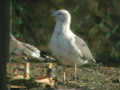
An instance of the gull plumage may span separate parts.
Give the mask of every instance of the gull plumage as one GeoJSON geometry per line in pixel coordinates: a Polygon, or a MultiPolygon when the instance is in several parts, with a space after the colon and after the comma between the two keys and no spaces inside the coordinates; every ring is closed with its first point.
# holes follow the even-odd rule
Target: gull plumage
{"type": "Polygon", "coordinates": [[[27,43],[22,42],[18,40],[11,34],[10,35],[10,54],[13,53],[17,55],[22,56],[24,55],[29,57],[38,59],[39,60],[44,60],[43,56],[42,58],[41,55],[41,51],[37,48],[34,46],[27,43]]]}
{"type": "Polygon", "coordinates": [[[66,63],[72,65],[76,64],[78,65],[82,65],[88,63],[90,61],[94,61],[95,63],[95,59],[93,58],[92,54],[85,41],[84,40],[73,33],[70,27],[71,21],[71,17],[70,13],[66,10],[62,9],[63,10],[58,10],[51,15],[55,18],[56,23],[52,37],[50,43],[50,48],[54,56],[56,56],[61,62],[65,64],[66,63]]]}

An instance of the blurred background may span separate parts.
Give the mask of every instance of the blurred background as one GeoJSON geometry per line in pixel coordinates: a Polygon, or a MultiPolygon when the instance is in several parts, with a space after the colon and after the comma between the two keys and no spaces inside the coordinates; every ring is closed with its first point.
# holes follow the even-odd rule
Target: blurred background
{"type": "Polygon", "coordinates": [[[92,52],[97,61],[102,63],[107,64],[111,62],[113,63],[120,62],[119,57],[120,59],[120,0],[11,0],[11,10],[12,28],[13,26],[12,32],[15,37],[19,40],[26,42],[33,45],[37,47],[41,50],[43,50],[49,53],[50,55],[49,43],[54,29],[55,23],[54,19],[51,16],[52,12],[59,9],[66,9],[71,13],[72,19],[71,28],[75,34],[76,34],[85,40],[92,52]]]}

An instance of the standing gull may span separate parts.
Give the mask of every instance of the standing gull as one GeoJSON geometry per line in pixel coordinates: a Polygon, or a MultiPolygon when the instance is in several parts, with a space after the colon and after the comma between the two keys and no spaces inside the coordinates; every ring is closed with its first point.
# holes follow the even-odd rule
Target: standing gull
{"type": "Polygon", "coordinates": [[[58,10],[51,15],[55,18],[56,23],[53,34],[51,39],[50,46],[52,52],[54,56],[56,56],[59,60],[61,62],[64,64],[68,65],[72,65],[72,66],[76,64],[80,66],[81,65],[88,63],[90,61],[94,61],[95,63],[95,60],[92,55],[91,52],[88,47],[84,40],[80,38],[71,31],[70,27],[71,21],[71,17],[70,13],[66,10],[62,9],[64,10],[58,10]]]}

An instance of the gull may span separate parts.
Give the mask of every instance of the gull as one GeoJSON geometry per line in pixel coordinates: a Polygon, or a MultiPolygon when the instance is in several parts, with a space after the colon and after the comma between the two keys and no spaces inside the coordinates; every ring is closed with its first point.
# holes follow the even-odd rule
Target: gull
{"type": "Polygon", "coordinates": [[[41,51],[37,48],[34,46],[27,43],[22,42],[18,40],[10,33],[10,54],[13,53],[20,56],[24,56],[24,55],[28,57],[35,58],[42,61],[43,60],[45,59],[42,57],[41,56],[41,51]]]}
{"type": "Polygon", "coordinates": [[[81,38],[73,33],[70,27],[71,21],[71,17],[70,13],[66,10],[64,9],[59,10],[55,11],[52,15],[54,18],[56,22],[56,23],[53,34],[52,33],[52,37],[50,43],[50,47],[52,54],[58,58],[59,62],[63,63],[65,65],[72,65],[72,66],[76,64],[79,66],[81,66],[81,65],[89,63],[89,61],[91,61],[95,62],[95,60],[92,55],[92,54],[85,41],[81,38]]]}
{"type": "MultiPolygon", "coordinates": [[[[52,14],[52,17],[53,15],[56,21],[56,23],[54,31],[51,39],[50,46],[51,50],[53,54],[54,55],[58,58],[63,58],[67,59],[67,62],[71,62],[71,64],[75,63],[79,65],[85,64],[89,61],[91,60],[95,62],[95,60],[92,55],[92,54],[85,41],[84,40],[73,33],[70,28],[71,21],[71,17],[70,13],[66,10],[58,10],[52,14]]],[[[64,62],[66,62],[65,59],[64,62]]]]}

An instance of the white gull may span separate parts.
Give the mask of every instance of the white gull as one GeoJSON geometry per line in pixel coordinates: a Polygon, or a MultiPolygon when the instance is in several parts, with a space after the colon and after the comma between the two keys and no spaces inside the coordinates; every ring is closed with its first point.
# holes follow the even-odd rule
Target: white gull
{"type": "Polygon", "coordinates": [[[94,61],[95,63],[95,60],[92,55],[90,50],[84,40],[80,38],[71,31],[70,27],[71,21],[71,17],[70,13],[66,10],[62,9],[63,10],[58,10],[51,15],[54,16],[56,23],[53,34],[51,40],[50,44],[50,48],[54,56],[56,56],[60,62],[64,63],[62,64],[71,65],[75,65],[73,64],[82,65],[88,63],[90,61],[94,61]]]}

